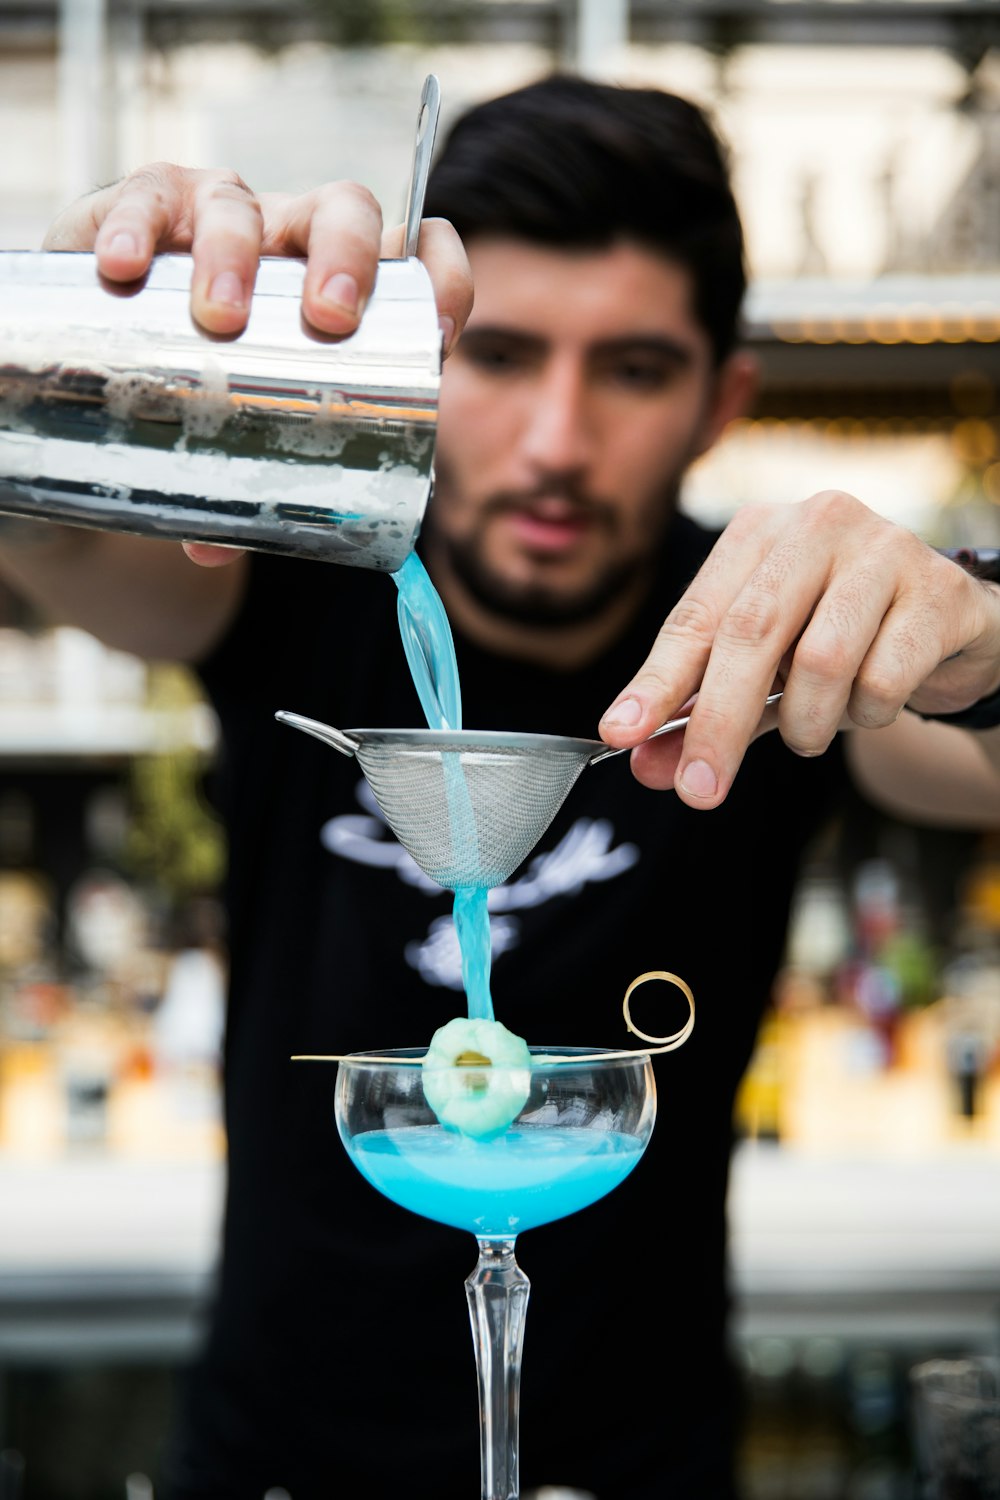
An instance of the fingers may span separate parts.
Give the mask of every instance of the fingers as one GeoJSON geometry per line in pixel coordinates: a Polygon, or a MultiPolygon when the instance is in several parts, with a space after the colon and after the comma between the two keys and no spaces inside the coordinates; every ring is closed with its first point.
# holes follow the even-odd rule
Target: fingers
{"type": "MultiPolygon", "coordinates": [[[[954,713],[996,690],[1000,668],[1000,591],[992,584],[973,577],[925,547],[919,565],[911,565],[914,600],[900,599],[888,618],[865,671],[858,677],[863,681],[871,672],[877,684],[886,683],[885,693],[919,712],[954,713]]],[[[852,696],[850,715],[863,724],[869,704],[852,696]]]]}
{"type": "MultiPolygon", "coordinates": [[[[630,759],[632,772],[640,783],[653,790],[662,791],[672,789],[678,780],[678,770],[685,753],[685,732],[672,733],[643,742],[632,751],[630,759]]],[[[774,730],[778,726],[779,704],[765,708],[750,737],[751,742],[774,730]]],[[[696,806],[705,805],[697,801],[696,806]]]]}
{"type": "Polygon", "coordinates": [[[893,529],[850,497],[830,494],[798,506],[722,619],[674,780],[679,796],[692,806],[715,807],[726,797],[761,722],[762,706],[783,664],[786,679],[777,721],[784,741],[798,754],[816,755],[826,748],[841,723],[856,677],[894,597],[896,572],[884,559],[875,538],[893,529]]]}
{"type": "Polygon", "coordinates": [[[190,213],[184,211],[191,188],[191,174],[168,164],[157,164],[133,173],[95,196],[93,210],[97,230],[93,246],[101,274],[115,282],[132,281],[143,275],[157,250],[189,248],[190,213]]]}
{"type": "MultiPolygon", "coordinates": [[[[434,289],[443,339],[443,352],[445,357],[452,351],[472,309],[474,296],[471,270],[463,244],[453,226],[445,219],[425,219],[421,225],[418,254],[428,270],[434,289]]],[[[383,234],[382,255],[396,258],[402,254],[404,226],[395,226],[383,234]]]]}
{"type": "Polygon", "coordinates": [[[259,263],[263,233],[263,213],[257,198],[235,172],[216,171],[200,173],[194,186],[192,206],[191,253],[194,261],[191,288],[191,313],[202,327],[216,334],[236,334],[244,328],[249,314],[250,301],[259,263]]]}
{"type": "Polygon", "coordinates": [[[245,549],[226,545],[195,542],[182,542],[182,549],[192,562],[206,568],[217,568],[229,565],[245,554],[245,549]]]}
{"type": "Polygon", "coordinates": [[[180,187],[181,170],[164,163],[145,168],[79,199],[58,215],[45,236],[42,247],[47,250],[74,251],[95,250],[102,274],[115,281],[133,280],[144,272],[154,252],[167,237],[168,205],[180,187]]]}
{"type": "MultiPolygon", "coordinates": [[[[190,251],[194,262],[191,292],[192,315],[207,332],[224,335],[238,334],[246,324],[261,254],[306,257],[303,315],[316,329],[339,336],[355,330],[374,288],[380,255],[402,254],[402,227],[383,234],[381,209],[370,191],[354,182],[336,182],[300,195],[264,194],[259,199],[234,171],[189,169],[162,163],[145,167],[77,201],[54,221],[43,244],[49,250],[94,250],[101,275],[114,282],[130,282],[144,276],[156,252],[190,251]]],[[[434,284],[446,354],[453,345],[472,308],[472,283],[467,258],[455,230],[444,220],[426,220],[421,229],[420,252],[434,284]]]]}
{"type": "Polygon", "coordinates": [[[958,606],[943,607],[938,558],[914,536],[879,517],[851,497],[829,491],[793,508],[752,508],[730,525],[662,630],[647,661],[602,722],[602,734],[610,743],[635,745],[673,712],[679,699],[697,685],[698,699],[680,744],[643,746],[632,758],[638,778],[654,788],[671,784],[690,806],[710,808],[724,801],[750,742],[774,723],[774,713],[762,720],[762,705],[778,680],[784,687],[777,720],[783,740],[798,754],[819,755],[845,721],[871,728],[891,723],[920,682],[961,642],[958,606]]]}
{"type": "MultiPolygon", "coordinates": [[[[646,662],[604,715],[600,725],[602,736],[608,743],[620,747],[636,745],[679,710],[679,705],[700,689],[728,614],[762,563],[786,519],[784,509],[753,506],[738,513],[710,553],[691,585],[668,615],[646,662]]],[[[745,600],[742,615],[729,624],[734,633],[748,630],[759,639],[763,629],[763,610],[771,607],[763,588],[745,600]]]]}
{"type": "MultiPolygon", "coordinates": [[[[381,211],[374,196],[354,182],[334,183],[296,199],[264,194],[261,200],[265,218],[264,254],[304,254],[308,259],[302,306],[309,323],[329,333],[350,333],[356,326],[373,291],[380,257],[399,258],[403,252],[403,225],[383,230],[381,211]]],[[[422,222],[418,252],[432,280],[446,354],[450,352],[470,313],[473,300],[472,275],[464,248],[454,228],[444,219],[429,219],[422,222]]]]}
{"type": "Polygon", "coordinates": [[[310,324],[324,332],[343,335],[354,331],[374,288],[380,249],[382,218],[378,203],[367,189],[353,182],[335,182],[295,198],[282,195],[262,196],[266,227],[263,246],[264,254],[308,256],[302,311],[310,324]]]}
{"type": "Polygon", "coordinates": [[[145,167],[73,205],[56,220],[45,239],[46,249],[93,249],[101,275],[114,282],[131,282],[145,274],[155,253],[190,250],[193,260],[191,303],[194,319],[209,332],[233,335],[245,326],[261,248],[264,220],[258,199],[234,171],[186,169],[163,163],[145,167]]]}

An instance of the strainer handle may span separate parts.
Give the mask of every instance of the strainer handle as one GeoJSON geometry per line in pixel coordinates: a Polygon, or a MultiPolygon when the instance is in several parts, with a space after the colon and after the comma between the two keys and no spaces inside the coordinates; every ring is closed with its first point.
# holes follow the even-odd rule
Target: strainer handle
{"type": "MultiPolygon", "coordinates": [[[[650,740],[658,736],[685,726],[689,722],[690,714],[670,720],[654,731],[646,740],[650,740]]],[[[621,754],[634,747],[611,747],[603,750],[592,756],[588,763],[592,765],[607,758],[621,754]]],[[[765,708],[777,702],[783,695],[781,691],[770,694],[765,700],[765,708]]]]}
{"type": "Polygon", "coordinates": [[[288,711],[278,710],[275,715],[276,719],[313,736],[332,746],[347,756],[354,756],[360,743],[342,731],[318,721],[288,711]]]}

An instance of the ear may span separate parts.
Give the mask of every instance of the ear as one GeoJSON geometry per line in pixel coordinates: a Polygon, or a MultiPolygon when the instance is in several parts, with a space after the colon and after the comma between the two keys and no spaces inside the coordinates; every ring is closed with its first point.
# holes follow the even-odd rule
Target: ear
{"type": "Polygon", "coordinates": [[[760,367],[756,356],[745,350],[737,350],[728,356],[715,374],[713,386],[697,443],[694,457],[704,453],[716,442],[729,422],[745,414],[750,408],[757,395],[760,381],[760,367]]]}

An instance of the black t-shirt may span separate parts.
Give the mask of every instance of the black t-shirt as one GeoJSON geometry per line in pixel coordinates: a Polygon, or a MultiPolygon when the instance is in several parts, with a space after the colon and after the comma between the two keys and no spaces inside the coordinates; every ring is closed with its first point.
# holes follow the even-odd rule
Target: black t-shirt
{"type": "MultiPolygon", "coordinates": [[[[366,571],[256,555],[240,617],[202,672],[223,729],[215,792],[229,828],[231,988],[225,1059],[229,1176],[223,1263],[208,1348],[189,1400],[177,1495],[258,1500],[268,1486],[284,1486],[294,1498],[468,1500],[479,1484],[477,1393],[463,1280],[477,1260],[474,1238],[410,1214],[379,1196],[351,1165],[333,1124],[334,1065],[290,1063],[290,1054],[426,1044],[434,1029],[465,1010],[449,893],[429,884],[395,842],[376,809],[357,762],[273,720],[285,708],[341,727],[418,726],[424,722],[400,646],[392,580],[366,571]]],[[[491,899],[496,1018],[539,1045],[628,1046],[620,1005],[629,980],[648,969],[674,970],[694,989],[698,1022],[687,1045],[656,1060],[659,1117],[646,1155],[622,1187],[579,1214],[521,1236],[516,1254],[533,1285],[525,1335],[521,1436],[521,1485],[573,1484],[609,1500],[726,1495],[725,1204],[732,1104],[783,947],[789,903],[801,854],[837,800],[846,775],[839,745],[817,759],[796,758],[773,733],[754,744],[724,806],[706,814],[636,783],[625,756],[585,769],[533,856],[491,899]]],[[[457,641],[466,726],[595,736],[598,717],[641,663],[668,608],[692,577],[713,539],[690,520],[677,518],[654,591],[616,648],[579,672],[544,671],[457,641]]],[[[643,1030],[663,1034],[683,1023],[686,1003],[663,985],[639,991],[633,1014],[643,1030]]]]}

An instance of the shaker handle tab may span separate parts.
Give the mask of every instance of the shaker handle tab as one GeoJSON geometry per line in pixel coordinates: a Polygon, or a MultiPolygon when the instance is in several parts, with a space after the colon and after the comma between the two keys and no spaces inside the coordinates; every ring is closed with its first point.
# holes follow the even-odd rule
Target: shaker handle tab
{"type": "Polygon", "coordinates": [[[425,79],[421,95],[416,131],[404,231],[404,254],[407,258],[416,257],[424,202],[434,146],[440,109],[440,85],[436,76],[430,73],[425,79]]]}

